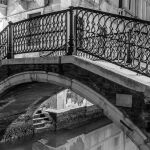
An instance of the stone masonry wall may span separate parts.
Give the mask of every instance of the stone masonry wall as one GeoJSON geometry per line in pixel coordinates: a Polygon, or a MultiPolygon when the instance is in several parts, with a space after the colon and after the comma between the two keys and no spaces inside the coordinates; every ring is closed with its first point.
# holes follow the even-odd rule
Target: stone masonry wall
{"type": "Polygon", "coordinates": [[[145,128],[144,126],[142,117],[141,117],[144,105],[144,93],[135,91],[122,86],[117,83],[114,82],[109,80],[104,77],[97,75],[84,69],[79,67],[72,64],[29,64],[23,65],[25,64],[17,64],[19,65],[14,64],[16,65],[11,65],[1,66],[0,69],[0,81],[1,81],[10,76],[14,75],[18,73],[29,71],[40,71],[51,72],[59,74],[71,78],[69,79],[74,79],[89,87],[94,90],[98,93],[105,97],[108,101],[114,105],[116,105],[116,93],[121,94],[127,94],[132,95],[132,107],[130,108],[122,107],[118,107],[121,111],[139,127],[141,128],[145,128]]]}
{"type": "Polygon", "coordinates": [[[83,107],[70,110],[65,112],[59,113],[55,113],[49,112],[50,115],[53,119],[55,123],[55,130],[58,130],[68,128],[72,128],[77,127],[91,121],[95,119],[103,119],[101,118],[105,117],[103,113],[103,110],[99,108],[94,105],[93,106],[83,107]]]}

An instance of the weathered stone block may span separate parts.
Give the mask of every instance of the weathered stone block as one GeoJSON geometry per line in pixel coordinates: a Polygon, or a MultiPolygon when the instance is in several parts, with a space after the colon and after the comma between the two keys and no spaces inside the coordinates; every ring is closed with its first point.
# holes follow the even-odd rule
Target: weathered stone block
{"type": "Polygon", "coordinates": [[[132,106],[132,95],[126,94],[116,94],[116,106],[128,107],[131,108],[132,106]]]}

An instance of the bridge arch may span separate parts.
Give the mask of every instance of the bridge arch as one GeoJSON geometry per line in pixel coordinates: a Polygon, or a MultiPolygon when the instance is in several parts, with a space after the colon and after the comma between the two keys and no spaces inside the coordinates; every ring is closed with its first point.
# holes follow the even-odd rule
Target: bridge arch
{"type": "Polygon", "coordinates": [[[48,72],[42,71],[26,71],[28,72],[24,72],[16,74],[12,76],[10,76],[1,82],[0,83],[0,93],[2,93],[12,87],[20,84],[32,82],[36,81],[39,82],[43,82],[55,84],[66,88],[69,88],[76,93],[84,97],[90,101],[103,109],[105,115],[110,119],[120,128],[126,133],[129,137],[140,149],[144,150],[148,150],[148,148],[145,142],[147,138],[134,124],[130,119],[126,118],[122,112],[116,107],[110,103],[107,99],[92,89],[82,83],[78,81],[62,75],[55,73],[48,72]]]}

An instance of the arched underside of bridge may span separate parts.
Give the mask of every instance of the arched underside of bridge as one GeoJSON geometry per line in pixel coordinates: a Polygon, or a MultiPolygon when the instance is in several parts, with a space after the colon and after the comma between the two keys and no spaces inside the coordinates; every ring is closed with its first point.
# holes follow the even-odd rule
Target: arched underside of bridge
{"type": "Polygon", "coordinates": [[[139,122],[141,110],[141,106],[144,102],[144,94],[149,93],[149,88],[147,88],[143,85],[132,80],[124,78],[119,75],[97,65],[92,63],[92,61],[85,60],[72,56],[66,56],[64,57],[42,58],[26,59],[4,60],[0,68],[0,93],[4,92],[10,88],[16,85],[32,82],[49,83],[62,87],[71,89],[78,94],[84,97],[104,110],[104,114],[109,118],[128,135],[131,139],[140,149],[145,150],[150,149],[149,144],[147,141],[147,136],[138,128],[140,125],[137,127],[136,121],[139,122]],[[116,102],[116,93],[128,94],[132,95],[132,108],[128,109],[120,107],[115,106],[116,102]],[[138,120],[134,120],[135,117],[138,120]]]}
{"type": "MultiPolygon", "coordinates": [[[[58,86],[58,85],[45,82],[36,82],[32,81],[27,82],[27,83],[23,81],[22,83],[24,83],[18,85],[16,81],[16,86],[12,86],[7,90],[1,94],[0,95],[0,116],[0,120],[6,117],[6,118],[10,116],[14,117],[22,114],[25,113],[32,116],[32,115],[37,108],[45,101],[49,98],[56,94],[64,89],[64,87],[58,86]]],[[[8,78],[9,82],[11,79],[9,80],[8,78]]]]}

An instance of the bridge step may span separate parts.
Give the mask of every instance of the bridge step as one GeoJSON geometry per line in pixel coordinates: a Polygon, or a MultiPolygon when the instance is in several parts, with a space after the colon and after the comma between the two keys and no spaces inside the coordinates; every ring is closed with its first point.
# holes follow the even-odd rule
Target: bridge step
{"type": "Polygon", "coordinates": [[[47,116],[49,115],[44,113],[47,113],[42,111],[43,110],[38,110],[34,115],[32,121],[33,119],[33,124],[35,132],[37,133],[38,132],[42,132],[46,130],[50,129],[52,123],[52,119],[51,119],[47,116]]]}
{"type": "Polygon", "coordinates": [[[48,117],[40,118],[42,117],[38,118],[34,118],[33,120],[33,123],[37,123],[42,121],[43,119],[49,121],[49,118],[48,117]]]}
{"type": "Polygon", "coordinates": [[[36,118],[40,118],[40,114],[36,114],[32,117],[35,119],[36,118]]]}
{"type": "Polygon", "coordinates": [[[50,127],[50,125],[46,125],[48,126],[40,127],[35,129],[35,132],[38,133],[45,131],[48,131],[50,127]]]}
{"type": "Polygon", "coordinates": [[[43,127],[45,126],[45,122],[41,121],[40,123],[35,123],[33,124],[34,128],[43,127]]]}
{"type": "Polygon", "coordinates": [[[47,124],[52,123],[49,121],[45,121],[43,120],[39,123],[35,123],[33,124],[34,128],[43,127],[47,124]]]}

